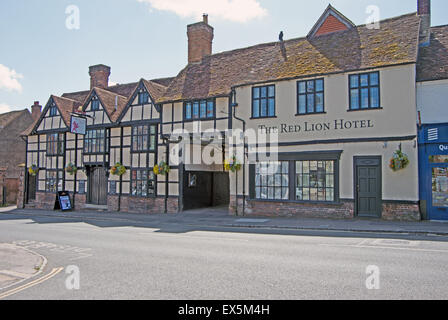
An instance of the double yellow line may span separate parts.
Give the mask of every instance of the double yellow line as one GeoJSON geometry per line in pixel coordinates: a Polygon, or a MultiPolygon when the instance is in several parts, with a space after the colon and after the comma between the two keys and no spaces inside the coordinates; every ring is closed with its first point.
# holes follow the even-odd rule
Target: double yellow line
{"type": "Polygon", "coordinates": [[[15,294],[39,284],[44,282],[55,276],[59,273],[65,268],[61,267],[58,267],[60,268],[55,268],[48,274],[40,278],[26,284],[22,286],[15,288],[4,293],[0,294],[0,299],[3,299],[7,297],[15,294]]]}

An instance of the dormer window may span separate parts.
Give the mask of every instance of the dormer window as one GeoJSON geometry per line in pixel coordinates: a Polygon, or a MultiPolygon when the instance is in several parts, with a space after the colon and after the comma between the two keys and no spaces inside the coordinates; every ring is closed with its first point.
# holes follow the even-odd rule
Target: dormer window
{"type": "Polygon", "coordinates": [[[94,100],[92,100],[91,105],[91,110],[94,111],[99,111],[100,109],[100,104],[98,99],[94,100]]]}
{"type": "Polygon", "coordinates": [[[49,112],[49,116],[52,117],[56,116],[58,115],[58,111],[56,105],[54,104],[50,106],[49,112]]]}
{"type": "Polygon", "coordinates": [[[138,104],[142,105],[144,104],[148,104],[149,100],[149,94],[145,91],[138,93],[138,104]]]}

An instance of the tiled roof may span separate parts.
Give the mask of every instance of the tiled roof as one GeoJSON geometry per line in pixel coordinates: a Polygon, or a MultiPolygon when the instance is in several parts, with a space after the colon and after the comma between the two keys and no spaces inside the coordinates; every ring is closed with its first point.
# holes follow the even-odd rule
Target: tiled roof
{"type": "Polygon", "coordinates": [[[421,47],[417,67],[417,81],[424,81],[435,80],[448,79],[448,25],[444,26],[434,27],[431,28],[431,38],[429,47],[421,47]]]}
{"type": "Polygon", "coordinates": [[[90,91],[82,91],[78,92],[70,93],[65,93],[61,96],[64,98],[66,98],[77,101],[83,104],[89,95],[90,91]]]}
{"type": "MultiPolygon", "coordinates": [[[[110,118],[111,121],[114,122],[117,120],[126,106],[129,99],[129,97],[123,96],[113,92],[104,89],[98,88],[93,89],[98,96],[102,104],[110,118]]],[[[138,84],[139,83],[134,84],[134,92],[138,84]]]]}
{"type": "Polygon", "coordinates": [[[67,127],[70,127],[70,123],[71,113],[79,108],[82,104],[78,101],[77,101],[63,97],[59,97],[52,95],[53,100],[57,106],[65,123],[67,127]]]}
{"type": "Polygon", "coordinates": [[[157,101],[158,99],[162,97],[167,88],[167,87],[157,83],[153,81],[148,81],[144,79],[143,78],[143,82],[146,88],[149,92],[153,99],[157,101]]]}
{"type": "Polygon", "coordinates": [[[25,112],[29,112],[26,108],[25,110],[8,112],[6,113],[0,114],[0,131],[7,126],[12,122],[19,117],[25,112]]]}
{"type": "Polygon", "coordinates": [[[233,86],[309,76],[396,65],[406,63],[416,63],[420,22],[416,13],[380,21],[380,29],[369,29],[364,25],[348,30],[309,39],[305,37],[282,42],[268,43],[204,57],[203,61],[198,64],[190,64],[173,80],[163,96],[157,102],[164,102],[220,96],[229,94],[233,86]]]}
{"type": "Polygon", "coordinates": [[[176,77],[166,77],[168,78],[152,79],[151,81],[159,84],[163,86],[168,87],[170,84],[175,78],[176,77]]]}

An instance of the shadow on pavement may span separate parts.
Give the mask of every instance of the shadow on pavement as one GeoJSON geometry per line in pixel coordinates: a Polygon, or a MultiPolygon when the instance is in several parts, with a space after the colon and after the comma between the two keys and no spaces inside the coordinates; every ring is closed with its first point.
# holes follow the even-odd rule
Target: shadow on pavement
{"type": "MultiPolygon", "coordinates": [[[[60,224],[83,223],[100,228],[110,228],[131,227],[156,229],[156,233],[182,234],[196,231],[215,232],[224,232],[252,234],[298,236],[329,237],[358,238],[405,239],[448,242],[448,235],[427,234],[409,231],[396,232],[389,230],[362,230],[350,229],[354,222],[360,222],[356,220],[342,221],[347,224],[347,230],[332,229],[325,225],[308,226],[304,227],[292,225],[288,226],[288,219],[282,220],[286,225],[282,227],[275,227],[262,223],[272,219],[266,218],[257,218],[245,219],[241,217],[230,216],[227,212],[219,209],[214,211],[206,210],[191,211],[180,214],[166,214],[144,215],[116,213],[84,212],[70,212],[66,213],[37,210],[16,210],[6,213],[0,213],[0,221],[23,220],[32,220],[27,224],[60,224]],[[251,225],[237,224],[241,220],[260,221],[251,225]]],[[[320,220],[317,222],[331,224],[332,220],[320,220]]],[[[369,221],[373,226],[378,221],[369,221]]]]}

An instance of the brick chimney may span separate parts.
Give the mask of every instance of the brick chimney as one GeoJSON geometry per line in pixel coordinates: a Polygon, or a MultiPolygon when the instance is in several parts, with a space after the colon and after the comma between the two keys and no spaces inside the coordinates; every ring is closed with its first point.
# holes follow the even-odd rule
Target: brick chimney
{"type": "Polygon", "coordinates": [[[420,33],[420,46],[428,46],[430,43],[430,37],[431,31],[430,33],[431,23],[431,1],[429,0],[418,0],[418,14],[421,20],[420,33]]]}
{"type": "Polygon", "coordinates": [[[39,101],[35,101],[31,108],[32,113],[31,114],[34,121],[36,121],[41,115],[42,110],[42,106],[39,103],[39,101]]]}
{"type": "Polygon", "coordinates": [[[203,21],[198,23],[192,24],[187,26],[188,46],[188,63],[197,63],[201,62],[204,56],[212,54],[212,44],[214,36],[214,29],[208,23],[208,15],[204,14],[203,17],[203,21]]]}
{"type": "Polygon", "coordinates": [[[101,65],[90,66],[89,69],[89,73],[91,81],[90,80],[91,83],[90,88],[97,87],[104,89],[105,89],[109,86],[108,81],[109,83],[109,77],[111,72],[111,68],[108,66],[100,64],[101,65]]]}

